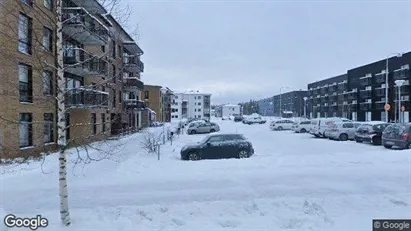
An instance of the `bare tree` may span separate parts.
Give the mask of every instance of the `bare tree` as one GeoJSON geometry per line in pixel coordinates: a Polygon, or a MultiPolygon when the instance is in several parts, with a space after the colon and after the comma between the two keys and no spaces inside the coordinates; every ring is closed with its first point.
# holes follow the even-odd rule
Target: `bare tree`
{"type": "MultiPolygon", "coordinates": [[[[96,122],[66,124],[66,114],[74,109],[67,105],[68,97],[73,94],[72,89],[66,88],[67,80],[64,74],[69,68],[87,65],[93,60],[102,60],[107,56],[108,52],[97,55],[89,52],[85,58],[69,64],[65,63],[64,55],[67,51],[63,45],[68,38],[63,32],[64,24],[73,20],[78,20],[78,17],[95,17],[77,12],[70,14],[63,14],[63,0],[56,0],[55,11],[46,11],[43,5],[37,5],[36,1],[30,1],[24,2],[12,0],[0,1],[0,53],[0,57],[8,57],[1,62],[0,74],[8,76],[19,76],[15,73],[2,73],[2,70],[15,69],[16,64],[28,61],[25,56],[15,50],[15,44],[26,45],[30,56],[30,66],[24,66],[32,75],[43,76],[45,68],[56,74],[55,81],[51,81],[49,85],[55,92],[45,97],[42,91],[38,90],[45,86],[32,80],[33,87],[27,89],[31,92],[29,102],[34,102],[39,111],[49,111],[56,107],[57,135],[57,149],[59,153],[59,189],[61,222],[66,226],[71,225],[68,197],[67,168],[67,151],[69,147],[75,146],[78,154],[75,164],[81,163],[86,164],[108,158],[115,153],[114,150],[103,150],[89,143],[97,138],[95,133],[83,134],[68,139],[67,135],[69,130],[81,127],[94,129],[96,122]],[[26,12],[28,7],[27,3],[31,9],[27,13],[32,19],[27,19],[27,23],[20,25],[19,17],[26,17],[19,12],[26,12]],[[55,38],[51,44],[47,44],[46,28],[54,32],[51,36],[55,38]],[[103,154],[97,158],[88,154],[88,149],[94,149],[103,154]],[[19,37],[21,28],[30,32],[31,36],[19,37]],[[80,149],[87,151],[85,155],[80,155],[80,149]],[[42,28],[45,22],[47,27],[42,28]]],[[[2,81],[3,94],[0,95],[0,99],[17,101],[21,95],[17,89],[21,89],[22,83],[17,81],[12,81],[10,77],[7,81],[2,81]]],[[[0,111],[0,127],[13,127],[17,131],[22,124],[20,120],[15,118],[16,109],[0,111]]],[[[95,85],[86,84],[82,86],[81,91],[85,92],[94,91],[96,87],[110,86],[113,80],[121,76],[121,71],[108,78],[105,71],[105,80],[95,85]]],[[[43,129],[50,122],[36,118],[25,124],[29,132],[43,129]]],[[[0,136],[0,151],[11,153],[15,156],[22,155],[21,149],[3,141],[0,136]]],[[[96,112],[102,111],[97,104],[108,105],[109,97],[96,99],[92,97],[93,103],[97,105],[96,112]]],[[[45,145],[36,147],[36,152],[49,153],[54,150],[45,145]]],[[[113,1],[107,15],[111,12],[117,12],[118,1],[113,1]]],[[[44,134],[40,134],[31,139],[38,140],[44,139],[44,134]]],[[[98,139],[106,140],[110,135],[103,133],[98,139]]],[[[101,121],[103,127],[110,124],[110,120],[101,121]]],[[[25,160],[35,153],[26,152],[25,160]]],[[[82,48],[73,48],[81,53],[86,51],[82,48]]],[[[76,36],[75,33],[69,36],[76,36]]]]}

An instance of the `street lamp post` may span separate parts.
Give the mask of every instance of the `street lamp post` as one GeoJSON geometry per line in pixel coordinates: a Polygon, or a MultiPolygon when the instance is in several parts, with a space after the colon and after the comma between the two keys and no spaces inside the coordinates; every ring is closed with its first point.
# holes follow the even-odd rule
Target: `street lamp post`
{"type": "MultiPolygon", "coordinates": [[[[386,59],[385,79],[385,105],[388,105],[388,96],[389,82],[388,77],[389,79],[389,58],[394,55],[397,57],[402,57],[402,53],[393,53],[389,55],[388,55],[386,59]]],[[[388,110],[385,110],[385,119],[387,123],[389,121],[388,114],[388,110]]]]}
{"type": "Polygon", "coordinates": [[[280,91],[279,104],[280,104],[279,107],[280,113],[280,117],[282,117],[282,89],[288,89],[288,87],[286,86],[284,87],[280,87],[280,91]]]}
{"type": "Polygon", "coordinates": [[[405,82],[405,80],[396,80],[395,83],[398,88],[398,122],[401,123],[401,87],[405,82]]]}
{"type": "Polygon", "coordinates": [[[165,121],[164,117],[165,113],[164,106],[165,108],[165,95],[167,92],[167,88],[162,87],[160,90],[161,92],[161,98],[162,104],[161,102],[162,107],[160,108],[162,108],[161,112],[162,114],[163,130],[163,144],[167,143],[166,142],[165,125],[164,123],[165,121]]]}
{"type": "Polygon", "coordinates": [[[306,102],[308,98],[309,97],[303,97],[304,101],[304,117],[306,118],[307,117],[306,114],[306,102]]]}

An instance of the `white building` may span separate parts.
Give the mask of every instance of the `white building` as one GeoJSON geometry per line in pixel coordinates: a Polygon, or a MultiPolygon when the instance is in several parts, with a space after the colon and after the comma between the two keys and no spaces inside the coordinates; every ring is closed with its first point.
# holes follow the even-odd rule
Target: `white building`
{"type": "Polygon", "coordinates": [[[207,94],[198,92],[190,91],[191,92],[178,93],[174,93],[174,97],[173,102],[171,106],[171,121],[175,121],[183,119],[197,118],[201,118],[210,119],[211,113],[211,94],[207,94]]]}
{"type": "Polygon", "coordinates": [[[241,110],[240,105],[228,104],[224,105],[222,105],[222,115],[223,117],[227,117],[232,116],[239,115],[241,114],[241,110]]]}

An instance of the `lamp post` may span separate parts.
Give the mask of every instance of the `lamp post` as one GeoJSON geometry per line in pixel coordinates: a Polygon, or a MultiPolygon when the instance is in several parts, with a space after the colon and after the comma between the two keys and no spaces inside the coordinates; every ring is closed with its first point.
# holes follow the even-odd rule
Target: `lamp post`
{"type": "Polygon", "coordinates": [[[306,114],[306,102],[308,98],[309,97],[303,97],[304,101],[304,117],[306,118],[307,117],[306,114]]]}
{"type": "Polygon", "coordinates": [[[282,117],[282,89],[287,89],[290,87],[284,86],[282,87],[280,87],[280,91],[279,104],[280,104],[279,107],[280,113],[280,117],[282,117]]]}
{"type": "MultiPolygon", "coordinates": [[[[273,102],[271,100],[269,103],[271,110],[273,106],[273,102]]],[[[274,110],[273,111],[274,113],[274,110]]]]}
{"type": "MultiPolygon", "coordinates": [[[[162,87],[160,90],[161,94],[161,106],[162,120],[163,124],[165,121],[164,117],[165,113],[164,106],[165,108],[165,95],[167,92],[167,88],[162,87]]],[[[163,125],[163,144],[167,143],[166,142],[165,125],[164,123],[163,125]]]]}
{"type": "MultiPolygon", "coordinates": [[[[388,79],[389,75],[389,58],[393,56],[394,55],[399,58],[400,57],[402,57],[402,53],[392,53],[386,57],[386,61],[385,78],[385,105],[388,105],[388,95],[389,83],[388,79]]],[[[388,112],[386,109],[385,114],[385,119],[387,123],[389,120],[388,116],[388,112]]]]}
{"type": "Polygon", "coordinates": [[[401,120],[401,87],[405,82],[405,80],[396,80],[395,83],[398,88],[398,121],[400,124],[401,120]]]}

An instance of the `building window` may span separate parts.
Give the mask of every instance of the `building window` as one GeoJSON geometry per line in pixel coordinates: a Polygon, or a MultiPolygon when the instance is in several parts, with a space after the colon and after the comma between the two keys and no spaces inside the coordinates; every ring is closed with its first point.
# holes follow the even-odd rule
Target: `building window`
{"type": "Polygon", "coordinates": [[[33,5],[33,0],[21,0],[19,1],[27,5],[32,7],[33,5]]]}
{"type": "Polygon", "coordinates": [[[197,112],[197,109],[194,109],[195,112],[197,112]]]}
{"type": "Polygon", "coordinates": [[[104,133],[106,130],[106,124],[104,123],[106,123],[105,119],[105,115],[103,112],[101,115],[102,132],[104,133]]]}
{"type": "Polygon", "coordinates": [[[149,99],[149,91],[144,91],[144,97],[145,99],[149,99]]]}
{"type": "Polygon", "coordinates": [[[112,65],[112,69],[113,77],[112,75],[113,81],[115,84],[116,82],[116,67],[113,63],[112,65]]]}
{"type": "Polygon", "coordinates": [[[19,90],[20,102],[26,102],[33,103],[32,98],[33,100],[32,93],[33,93],[32,88],[32,67],[25,64],[19,64],[18,68],[19,76],[19,90]]]}
{"type": "Polygon", "coordinates": [[[199,102],[198,101],[197,105],[201,106],[201,103],[199,102]]]}
{"type": "Polygon", "coordinates": [[[46,95],[52,95],[52,89],[53,73],[50,71],[43,71],[43,94],[46,95]]]}
{"type": "Polygon", "coordinates": [[[66,140],[70,140],[70,122],[71,124],[70,114],[68,113],[65,114],[66,130],[66,140]]]}
{"type": "Polygon", "coordinates": [[[102,45],[100,48],[101,51],[104,52],[105,52],[106,49],[104,48],[106,48],[105,45],[102,45]]]}
{"type": "Polygon", "coordinates": [[[18,50],[23,53],[27,54],[31,54],[32,52],[32,19],[27,16],[27,15],[21,13],[19,14],[18,31],[18,50]]]}
{"type": "Polygon", "coordinates": [[[114,41],[112,41],[112,58],[115,59],[116,59],[116,42],[114,41]]]}
{"type": "Polygon", "coordinates": [[[43,32],[43,48],[47,51],[51,52],[53,49],[53,31],[50,29],[46,27],[44,27],[43,32]]]}
{"type": "Polygon", "coordinates": [[[123,92],[119,91],[119,102],[122,103],[122,93],[123,92]]]}
{"type": "Polygon", "coordinates": [[[32,146],[32,114],[30,113],[20,113],[19,133],[19,137],[20,147],[27,147],[32,146]]]}
{"type": "Polygon", "coordinates": [[[116,94],[117,96],[116,90],[113,90],[113,98],[112,105],[113,103],[113,108],[115,108],[116,104],[116,94]]]}
{"type": "Polygon", "coordinates": [[[92,130],[92,134],[94,134],[94,136],[97,132],[97,124],[96,117],[96,113],[91,113],[91,120],[92,130]]]}
{"type": "Polygon", "coordinates": [[[44,143],[50,143],[54,142],[54,137],[53,124],[53,113],[44,113],[44,143]]]}
{"type": "Polygon", "coordinates": [[[54,9],[53,8],[53,0],[44,0],[44,4],[45,8],[46,8],[50,10],[54,9]]]}
{"type": "Polygon", "coordinates": [[[201,109],[196,110],[199,112],[201,112],[201,109]]]}

